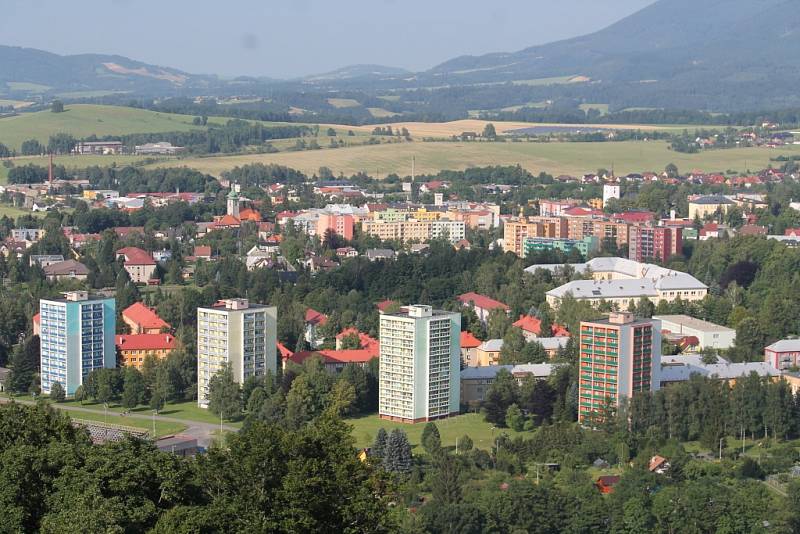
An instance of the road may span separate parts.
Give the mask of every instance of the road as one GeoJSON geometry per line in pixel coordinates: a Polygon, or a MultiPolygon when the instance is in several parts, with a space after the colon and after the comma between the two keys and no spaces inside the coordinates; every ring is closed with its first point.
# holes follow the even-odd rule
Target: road
{"type": "MultiPolygon", "coordinates": [[[[237,432],[237,428],[231,426],[207,423],[158,415],[154,418],[158,421],[182,424],[188,427],[181,434],[198,439],[198,445],[202,447],[208,447],[212,442],[214,438],[213,433],[221,429],[226,431],[237,432]]],[[[57,409],[79,413],[89,413],[99,415],[103,415],[104,411],[84,407],[70,406],[61,406],[57,404],[49,404],[57,409]]],[[[152,415],[130,413],[126,418],[141,420],[150,422],[154,419],[152,415]]],[[[13,399],[16,402],[23,404],[32,405],[36,402],[23,400],[13,399]]],[[[12,399],[3,397],[0,397],[0,403],[9,403],[12,399]]],[[[112,415],[119,416],[118,412],[112,415]]]]}

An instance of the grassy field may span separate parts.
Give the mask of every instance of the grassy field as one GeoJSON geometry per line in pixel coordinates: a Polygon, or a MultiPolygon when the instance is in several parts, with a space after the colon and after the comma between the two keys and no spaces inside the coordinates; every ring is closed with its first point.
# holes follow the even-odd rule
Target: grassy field
{"type": "Polygon", "coordinates": [[[46,143],[50,136],[56,133],[68,133],[77,138],[93,135],[122,135],[134,133],[151,133],[173,131],[188,131],[200,127],[192,125],[192,116],[161,113],[124,107],[89,105],[67,105],[65,113],[53,113],[49,111],[22,114],[0,119],[0,142],[12,148],[19,149],[22,142],[28,139],[35,139],[46,143]]]}
{"type": "MultiPolygon", "coordinates": [[[[518,434],[511,429],[498,429],[492,430],[493,426],[483,420],[483,416],[479,414],[466,414],[436,422],[442,441],[442,445],[446,447],[454,447],[457,439],[467,434],[473,441],[474,447],[489,450],[493,445],[494,439],[504,432],[512,437],[518,434]]],[[[346,422],[354,427],[353,432],[357,447],[361,448],[371,446],[379,429],[384,428],[388,433],[394,428],[399,428],[407,434],[415,453],[421,450],[420,442],[423,429],[426,424],[420,423],[414,425],[398,423],[382,420],[376,415],[372,415],[349,419],[346,422]]]]}
{"type": "Polygon", "coordinates": [[[0,217],[6,216],[11,218],[16,219],[21,216],[28,215],[35,217],[44,217],[46,213],[40,212],[33,213],[29,210],[25,210],[18,208],[10,206],[4,205],[0,205],[0,217]]]}
{"type": "Polygon", "coordinates": [[[42,93],[52,88],[46,85],[24,82],[7,82],[6,85],[10,90],[15,91],[27,91],[33,93],[42,93]]]}
{"type": "Polygon", "coordinates": [[[779,155],[800,155],[800,146],[788,146],[780,149],[748,148],[707,151],[696,154],[677,153],[669,150],[665,142],[631,142],[607,143],[535,143],[529,142],[507,143],[417,142],[269,154],[225,156],[212,158],[181,159],[157,164],[163,166],[188,166],[218,176],[224,171],[250,163],[280,164],[312,174],[322,166],[329,167],[337,176],[340,172],[349,175],[362,171],[382,177],[392,173],[410,175],[412,156],[416,159],[417,173],[434,173],[444,169],[456,170],[479,166],[498,165],[519,165],[537,174],[542,171],[557,175],[563,174],[578,175],[613,166],[618,175],[633,172],[663,170],[668,163],[675,163],[682,172],[697,169],[708,172],[758,170],[765,168],[772,157],[779,155]]]}
{"type": "Polygon", "coordinates": [[[361,105],[358,101],[354,99],[344,98],[329,98],[327,100],[330,105],[336,108],[345,108],[358,107],[361,105]]]}
{"type": "MultiPolygon", "coordinates": [[[[159,413],[161,416],[213,424],[219,424],[219,418],[207,410],[198,407],[195,401],[189,401],[187,402],[167,404],[159,413]]],[[[75,401],[65,401],[59,405],[81,407],[99,410],[103,409],[102,403],[86,402],[82,403],[75,401]]],[[[128,410],[119,404],[110,404],[108,408],[109,413],[118,414],[128,410]]],[[[149,407],[141,406],[131,410],[132,413],[149,415],[153,412],[149,407]]],[[[242,422],[234,423],[225,422],[226,426],[240,427],[242,422]]]]}
{"type": "MultiPolygon", "coordinates": [[[[64,410],[74,419],[81,419],[90,421],[105,422],[109,424],[119,425],[133,427],[151,431],[153,427],[152,421],[121,416],[117,415],[124,410],[117,406],[109,406],[108,415],[101,413],[80,412],[68,410],[64,410]]],[[[184,424],[156,420],[156,436],[159,437],[179,433],[187,428],[184,424]]],[[[81,406],[81,404],[73,401],[68,401],[60,403],[53,403],[48,401],[54,408],[63,409],[70,407],[81,406]]],[[[102,404],[86,403],[82,407],[99,410],[103,410],[102,404]]],[[[20,396],[19,395],[12,398],[19,401],[34,401],[33,397],[28,395],[20,396]]],[[[142,410],[142,413],[151,414],[151,410],[142,410]]],[[[1,396],[9,398],[4,392],[1,396]]],[[[168,415],[162,411],[161,415],[168,415]]]]}

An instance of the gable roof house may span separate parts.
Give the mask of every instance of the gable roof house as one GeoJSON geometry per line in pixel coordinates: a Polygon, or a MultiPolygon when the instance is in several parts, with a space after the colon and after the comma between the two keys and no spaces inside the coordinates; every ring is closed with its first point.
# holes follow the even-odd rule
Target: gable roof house
{"type": "Polygon", "coordinates": [[[121,249],[117,250],[116,255],[124,259],[124,267],[133,282],[145,284],[150,282],[156,270],[156,263],[152,256],[142,249],[135,247],[126,247],[121,249]]]}
{"type": "Polygon", "coordinates": [[[469,292],[456,297],[464,307],[472,307],[480,321],[484,324],[488,323],[489,313],[497,308],[507,314],[511,311],[509,306],[501,302],[484,295],[478,294],[474,292],[469,292]]]}
{"type": "Polygon", "coordinates": [[[85,280],[89,273],[89,269],[83,264],[73,259],[46,265],[43,270],[48,280],[57,280],[68,279],[85,280]]]}
{"type": "Polygon", "coordinates": [[[131,334],[158,334],[165,330],[171,329],[170,325],[158,316],[154,308],[149,307],[140,302],[137,302],[122,311],[122,321],[129,327],[131,334]]]}

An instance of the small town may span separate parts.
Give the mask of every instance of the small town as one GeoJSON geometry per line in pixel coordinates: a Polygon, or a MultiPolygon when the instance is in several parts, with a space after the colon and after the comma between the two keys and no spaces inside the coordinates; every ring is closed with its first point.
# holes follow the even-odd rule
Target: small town
{"type": "MultiPolygon", "coordinates": [[[[193,35],[152,18],[153,42],[130,48],[127,28],[99,54],[76,53],[55,32],[53,45],[13,30],[0,46],[0,483],[0,532],[99,533],[345,532],[350,533],[800,533],[800,140],[800,105],[791,62],[746,26],[792,10],[785,0],[717,6],[753,47],[735,47],[715,30],[657,31],[689,24],[690,8],[706,19],[724,14],[680,0],[632,0],[623,6],[486,6],[471,2],[429,7],[432,16],[471,28],[470,16],[519,37],[475,46],[441,40],[430,21],[417,23],[428,48],[351,50],[354,16],[392,13],[387,30],[410,18],[414,5],[340,6],[340,14],[314,0],[288,10],[247,2],[253,22],[269,21],[285,37],[306,21],[342,26],[334,57],[329,29],[282,58],[265,57],[265,33],[218,29],[226,42],[203,49],[193,35]],[[505,53],[527,42],[522,15],[554,26],[533,48],[505,53]],[[186,38],[187,50],[168,50],[156,66],[117,54],[151,60],[166,50],[161,32],[186,38]],[[582,26],[567,25],[565,11],[579,7],[582,26]],[[414,70],[368,63],[383,57],[414,70]],[[633,43],[647,31],[653,41],[633,43]]],[[[125,16],[140,29],[147,19],[122,2],[82,18],[50,0],[8,8],[8,20],[24,29],[47,9],[96,37],[86,24],[125,16]]],[[[206,13],[202,1],[186,22],[248,27],[247,13],[206,13]]],[[[792,32],[781,38],[785,53],[800,47],[792,32]]],[[[177,7],[163,6],[164,16],[178,17],[177,7]]]]}

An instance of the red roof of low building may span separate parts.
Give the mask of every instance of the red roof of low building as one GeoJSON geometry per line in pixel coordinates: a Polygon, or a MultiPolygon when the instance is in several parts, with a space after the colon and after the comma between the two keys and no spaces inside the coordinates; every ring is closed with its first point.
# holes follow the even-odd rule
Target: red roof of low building
{"type": "Polygon", "coordinates": [[[176,340],[174,336],[170,334],[138,334],[132,335],[124,334],[115,336],[115,344],[119,350],[173,350],[176,346],[176,340]]]}
{"type": "Polygon", "coordinates": [[[194,246],[194,257],[211,257],[211,246],[205,245],[201,246],[194,246]]]}
{"type": "Polygon", "coordinates": [[[127,247],[117,250],[116,254],[125,256],[125,265],[155,265],[156,263],[150,254],[143,250],[137,247],[127,247]]]}
{"type": "Polygon", "coordinates": [[[316,325],[323,325],[327,323],[328,317],[324,314],[315,310],[308,308],[305,314],[305,322],[316,325]]]}
{"type": "MultiPolygon", "coordinates": [[[[541,329],[541,320],[535,317],[528,315],[521,315],[519,319],[511,325],[524,331],[532,333],[538,336],[542,336],[541,329]]],[[[551,326],[551,332],[554,337],[569,337],[570,335],[569,331],[564,326],[553,323],[551,326]]]]}
{"type": "Polygon", "coordinates": [[[245,220],[258,223],[262,221],[262,217],[260,213],[256,210],[250,208],[246,208],[240,211],[239,216],[240,221],[245,221],[245,220]]]}
{"type": "Polygon", "coordinates": [[[366,363],[378,356],[370,350],[360,349],[352,349],[348,350],[332,350],[304,351],[298,352],[287,359],[298,364],[302,364],[306,359],[315,355],[320,355],[326,364],[366,363]]]}
{"type": "Polygon", "coordinates": [[[144,227],[116,227],[112,230],[120,237],[125,237],[129,235],[137,233],[144,234],[144,227]]]}
{"type": "Polygon", "coordinates": [[[385,312],[388,308],[395,304],[395,301],[387,299],[376,304],[377,309],[381,312],[385,312]]]}
{"type": "Polygon", "coordinates": [[[33,317],[32,320],[33,324],[37,324],[40,323],[41,318],[41,314],[40,313],[36,313],[33,317]]]}
{"type": "Polygon", "coordinates": [[[510,309],[507,305],[491,298],[490,297],[472,292],[468,292],[457,297],[460,302],[465,305],[472,303],[475,307],[487,310],[500,309],[507,311],[510,309]]]}
{"type": "Polygon", "coordinates": [[[293,352],[287,348],[280,342],[276,342],[277,349],[282,359],[286,359],[290,358],[293,354],[293,352]]]}
{"type": "Polygon", "coordinates": [[[373,338],[367,334],[359,331],[356,327],[350,327],[336,335],[336,339],[339,340],[354,334],[358,336],[361,349],[373,352],[376,357],[379,352],[379,341],[373,338]]]}
{"type": "Polygon", "coordinates": [[[596,485],[602,493],[613,493],[613,488],[620,480],[620,476],[606,475],[608,476],[600,476],[596,482],[596,485]]]}
{"type": "Polygon", "coordinates": [[[461,348],[471,349],[472,348],[476,348],[481,345],[482,342],[476,338],[473,334],[467,331],[462,331],[460,335],[460,342],[461,348]]]}
{"type": "Polygon", "coordinates": [[[241,225],[241,220],[229,214],[226,214],[214,222],[213,226],[218,228],[233,227],[237,227],[241,225]]]}
{"type": "Polygon", "coordinates": [[[563,211],[563,214],[569,216],[599,216],[604,213],[600,210],[578,206],[574,206],[563,211]]]}
{"type": "Polygon", "coordinates": [[[800,236],[800,228],[790,228],[785,230],[784,235],[787,236],[800,236]]]}
{"type": "Polygon", "coordinates": [[[649,465],[649,471],[654,471],[663,465],[667,462],[666,458],[661,456],[657,455],[651,458],[649,465]]]}
{"type": "Polygon", "coordinates": [[[631,211],[629,212],[619,213],[612,216],[613,219],[625,222],[632,223],[638,223],[649,222],[653,220],[655,216],[654,212],[646,211],[631,211]]]}
{"type": "Polygon", "coordinates": [[[137,302],[122,311],[122,316],[144,329],[156,329],[171,328],[171,326],[157,315],[153,308],[148,307],[141,302],[137,302]]]}

